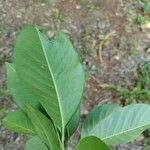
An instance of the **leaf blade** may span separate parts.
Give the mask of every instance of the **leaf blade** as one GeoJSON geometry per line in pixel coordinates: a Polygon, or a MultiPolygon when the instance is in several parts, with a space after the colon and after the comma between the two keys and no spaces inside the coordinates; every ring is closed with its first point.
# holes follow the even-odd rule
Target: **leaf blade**
{"type": "Polygon", "coordinates": [[[145,130],[150,127],[150,115],[149,117],[150,110],[150,106],[145,104],[133,104],[123,108],[118,111],[114,112],[101,122],[93,127],[93,129],[87,134],[89,135],[93,135],[100,138],[107,144],[109,145],[113,145],[125,143],[135,139],[136,138],[145,130]]]}
{"type": "Polygon", "coordinates": [[[80,109],[78,109],[74,115],[73,115],[71,119],[68,123],[66,127],[66,132],[68,140],[69,139],[78,127],[80,120],[80,109]]]}
{"type": "Polygon", "coordinates": [[[8,88],[13,96],[13,99],[16,103],[22,110],[26,111],[26,105],[28,104],[38,108],[40,107],[40,105],[37,99],[39,98],[34,94],[33,93],[29,86],[19,78],[15,69],[15,68],[14,64],[10,64],[8,63],[6,64],[7,70],[7,84],[8,88]]]}
{"type": "Polygon", "coordinates": [[[49,148],[53,150],[53,149],[58,150],[60,150],[60,143],[59,138],[55,130],[53,125],[50,120],[46,117],[39,111],[30,106],[28,108],[28,115],[31,120],[31,121],[34,126],[35,130],[37,134],[41,139],[48,147],[49,148]]]}
{"type": "Polygon", "coordinates": [[[90,137],[86,137],[81,140],[77,146],[75,150],[93,150],[94,147],[94,150],[109,150],[108,146],[106,144],[96,137],[92,136],[88,136],[90,137]]]}
{"type": "Polygon", "coordinates": [[[39,150],[48,150],[48,148],[46,146],[41,140],[38,136],[35,136],[31,138],[26,142],[24,150],[36,150],[34,149],[39,150]]]}
{"type": "Polygon", "coordinates": [[[91,129],[92,131],[93,126],[94,126],[98,123],[99,123],[104,119],[110,115],[111,113],[120,109],[122,108],[115,104],[101,104],[103,105],[96,106],[89,114],[83,124],[83,126],[81,132],[81,136],[82,138],[86,136],[87,133],[88,135],[88,131],[89,133],[91,129]]]}
{"type": "Polygon", "coordinates": [[[12,131],[19,133],[27,133],[25,134],[29,133],[27,134],[31,133],[29,134],[35,134],[35,132],[33,126],[31,122],[27,116],[24,112],[20,110],[16,110],[16,111],[9,113],[2,121],[2,122],[4,126],[12,131]]]}
{"type": "Polygon", "coordinates": [[[55,123],[59,126],[64,128],[79,105],[83,91],[84,75],[82,67],[79,61],[78,57],[71,44],[67,37],[63,33],[57,34],[54,42],[49,42],[40,32],[37,28],[31,27],[27,27],[29,28],[24,29],[21,33],[17,39],[16,44],[14,50],[15,51],[14,56],[14,62],[16,70],[19,75],[27,84],[31,86],[35,94],[39,95],[39,101],[55,123]],[[73,93],[76,96],[72,97],[73,93]],[[21,45],[27,45],[24,47],[21,45]],[[69,105],[70,107],[65,108],[69,105]]]}

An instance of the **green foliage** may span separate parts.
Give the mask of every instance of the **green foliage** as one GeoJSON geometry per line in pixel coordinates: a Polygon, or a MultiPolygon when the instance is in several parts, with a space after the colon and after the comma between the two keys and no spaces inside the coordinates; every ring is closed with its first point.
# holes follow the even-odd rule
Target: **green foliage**
{"type": "Polygon", "coordinates": [[[79,124],[80,118],[80,109],[78,109],[72,117],[70,121],[69,121],[67,126],[66,129],[66,137],[69,139],[73,133],[74,133],[77,128],[79,124]]]}
{"type": "Polygon", "coordinates": [[[15,111],[10,113],[3,119],[3,123],[5,126],[6,127],[14,132],[21,133],[28,133],[33,134],[35,133],[34,130],[33,126],[30,120],[25,113],[21,110],[17,110],[15,111]]]}
{"type": "Polygon", "coordinates": [[[113,104],[102,104],[104,105],[96,106],[93,111],[91,111],[87,118],[84,122],[82,130],[81,135],[84,136],[84,134],[90,132],[95,124],[97,124],[107,117],[114,111],[119,110],[121,107],[118,106],[113,104]]]}
{"type": "MultiPolygon", "coordinates": [[[[148,0],[140,0],[139,3],[140,7],[136,9],[139,9],[137,10],[129,9],[127,13],[127,16],[130,21],[132,21],[141,26],[148,24],[150,20],[149,18],[150,8],[150,1],[148,0]]],[[[133,1],[132,2],[133,4],[133,1]]]]}
{"type": "Polygon", "coordinates": [[[144,25],[148,22],[148,18],[144,16],[138,16],[136,19],[136,23],[140,25],[144,25]]]}
{"type": "MultiPolygon", "coordinates": [[[[85,126],[84,124],[81,134],[82,139],[83,138],[87,136],[95,136],[99,138],[103,141],[108,145],[113,145],[125,143],[130,141],[138,137],[142,131],[143,131],[149,127],[150,127],[150,115],[149,117],[150,110],[150,106],[145,104],[134,104],[127,106],[118,110],[114,111],[109,115],[105,117],[105,118],[101,120],[101,118],[95,122],[85,122],[85,126]],[[90,125],[90,129],[89,127],[90,125]]],[[[98,111],[96,110],[98,109],[94,110],[92,111],[98,111]]],[[[102,111],[101,113],[98,115],[101,115],[102,111]]],[[[101,109],[101,107],[98,108],[101,109]]],[[[89,119],[91,118],[86,118],[89,119]]]]}
{"type": "Polygon", "coordinates": [[[34,0],[35,2],[46,3],[48,1],[46,0],[34,0]]]}
{"type": "Polygon", "coordinates": [[[22,33],[18,36],[14,50],[14,63],[16,70],[18,74],[28,85],[28,86],[35,95],[38,96],[38,100],[57,126],[64,130],[66,125],[71,118],[80,103],[83,89],[84,77],[83,70],[76,52],[75,51],[67,37],[61,33],[57,33],[53,42],[49,42],[49,40],[36,28],[28,27],[22,31],[22,33]],[[51,109],[48,107],[51,106],[51,109]]]}
{"type": "Polygon", "coordinates": [[[99,138],[92,136],[88,136],[90,137],[86,137],[80,141],[78,146],[77,146],[75,150],[93,150],[94,147],[94,150],[109,150],[109,148],[104,144],[106,143],[102,142],[99,138]]]}
{"type": "Polygon", "coordinates": [[[47,146],[44,144],[38,136],[35,136],[33,137],[27,141],[27,143],[25,145],[25,150],[48,150],[47,146]]]}
{"type": "Polygon", "coordinates": [[[136,81],[132,88],[130,89],[122,87],[117,87],[115,86],[109,87],[115,91],[117,91],[119,99],[120,99],[125,102],[124,103],[128,104],[134,102],[141,102],[150,103],[150,73],[150,62],[148,61],[147,63],[146,61],[143,65],[139,66],[136,72],[135,81],[136,81]]]}
{"type": "MultiPolygon", "coordinates": [[[[13,64],[7,64],[7,81],[8,87],[18,107],[15,111],[8,114],[2,121],[5,127],[15,132],[30,134],[32,137],[27,142],[25,146],[25,150],[31,150],[35,149],[40,150],[64,150],[72,134],[74,133],[78,126],[80,117],[80,111],[79,107],[81,102],[84,85],[84,72],[78,56],[67,36],[62,33],[57,33],[54,40],[50,41],[41,33],[37,27],[27,27],[19,35],[15,43],[13,59],[13,64]]],[[[122,108],[113,104],[104,104],[96,107],[89,115],[85,121],[82,128],[81,139],[75,148],[78,150],[84,150],[85,148],[88,150],[97,149],[108,150],[109,148],[105,144],[111,145],[123,143],[130,141],[136,138],[139,134],[150,126],[150,119],[149,115],[150,111],[150,106],[145,104],[132,105],[122,108]]],[[[141,86],[144,84],[149,85],[149,80],[146,79],[141,81],[141,86]]]]}
{"type": "Polygon", "coordinates": [[[150,90],[150,61],[148,61],[143,64],[144,65],[139,66],[139,68],[137,70],[137,79],[141,87],[143,87],[145,89],[150,90]]]}
{"type": "Polygon", "coordinates": [[[7,64],[9,63],[6,64],[7,68],[7,84],[9,88],[11,93],[13,96],[13,98],[16,103],[22,110],[26,111],[26,106],[29,105],[39,108],[37,107],[40,107],[40,105],[38,101],[38,96],[32,92],[31,88],[29,87],[27,83],[22,80],[21,80],[16,71],[14,64],[7,64]]]}
{"type": "Polygon", "coordinates": [[[27,110],[28,116],[30,119],[34,127],[37,134],[41,139],[48,147],[50,149],[59,150],[60,148],[60,142],[58,136],[52,123],[48,118],[39,111],[31,107],[28,107],[28,112],[27,110]]]}
{"type": "Polygon", "coordinates": [[[144,9],[144,12],[149,13],[150,13],[150,2],[146,1],[148,2],[145,2],[143,9],[144,9]]]}

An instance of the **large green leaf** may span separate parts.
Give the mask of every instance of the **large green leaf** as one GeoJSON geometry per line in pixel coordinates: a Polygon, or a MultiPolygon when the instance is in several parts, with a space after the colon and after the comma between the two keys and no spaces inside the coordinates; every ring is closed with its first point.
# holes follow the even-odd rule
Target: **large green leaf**
{"type": "Polygon", "coordinates": [[[86,137],[81,140],[76,148],[76,150],[109,150],[109,149],[106,144],[102,142],[99,138],[92,136],[88,136],[90,137],[86,137]]]}
{"type": "Polygon", "coordinates": [[[140,134],[142,132],[146,129],[150,127],[150,106],[145,104],[131,104],[133,105],[129,105],[117,111],[112,112],[109,116],[93,125],[93,126],[90,131],[89,129],[87,133],[82,132],[82,138],[86,136],[95,136],[99,138],[107,144],[110,145],[114,145],[128,142],[137,138],[140,134]]]}
{"type": "Polygon", "coordinates": [[[104,119],[110,115],[113,111],[117,111],[117,110],[121,109],[121,107],[115,104],[101,104],[103,105],[99,105],[94,108],[89,114],[83,124],[82,130],[81,132],[81,136],[84,137],[91,131],[96,124],[98,124],[104,119]]]}
{"type": "Polygon", "coordinates": [[[80,119],[80,109],[78,109],[74,115],[73,115],[71,119],[68,123],[66,129],[67,138],[70,138],[71,136],[75,131],[78,127],[80,119]]]}
{"type": "Polygon", "coordinates": [[[51,43],[37,28],[33,27],[26,27],[17,38],[14,50],[14,62],[16,70],[21,79],[22,79],[31,87],[35,94],[39,95],[39,101],[50,116],[54,123],[63,128],[64,128],[75,112],[80,103],[83,91],[84,81],[84,74],[83,69],[80,63],[79,58],[72,45],[68,38],[62,33],[58,33],[55,38],[51,43]]]}
{"type": "Polygon", "coordinates": [[[26,106],[27,104],[30,105],[37,107],[41,106],[40,105],[38,101],[39,98],[34,94],[33,93],[31,89],[32,88],[28,86],[24,81],[19,78],[16,72],[15,68],[13,64],[8,64],[7,62],[7,84],[10,91],[13,96],[13,99],[20,108],[25,111],[26,110],[26,106]]]}
{"type": "Polygon", "coordinates": [[[29,133],[34,134],[35,132],[32,124],[30,120],[24,112],[20,110],[15,110],[17,111],[11,112],[4,118],[2,122],[5,127],[15,132],[20,133],[29,133]]]}
{"type": "Polygon", "coordinates": [[[33,124],[37,134],[41,139],[48,147],[49,149],[54,150],[60,150],[60,143],[58,135],[56,132],[54,127],[50,120],[44,115],[39,111],[30,106],[28,106],[28,115],[31,120],[31,121],[33,124]]]}
{"type": "Polygon", "coordinates": [[[38,136],[36,136],[32,137],[31,139],[29,139],[25,145],[25,146],[24,150],[48,150],[47,146],[44,144],[38,136]]]}

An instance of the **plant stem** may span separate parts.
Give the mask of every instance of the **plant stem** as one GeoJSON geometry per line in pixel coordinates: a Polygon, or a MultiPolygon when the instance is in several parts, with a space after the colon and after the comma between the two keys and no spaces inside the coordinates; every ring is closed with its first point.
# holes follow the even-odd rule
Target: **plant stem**
{"type": "Polygon", "coordinates": [[[65,133],[64,132],[64,128],[62,126],[62,135],[61,140],[62,146],[62,150],[64,150],[65,145],[64,144],[64,139],[65,133]]]}

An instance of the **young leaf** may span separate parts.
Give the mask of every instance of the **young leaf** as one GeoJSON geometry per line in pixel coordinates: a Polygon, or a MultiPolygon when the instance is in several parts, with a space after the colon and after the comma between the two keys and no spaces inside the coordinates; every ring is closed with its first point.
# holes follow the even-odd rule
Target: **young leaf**
{"type": "Polygon", "coordinates": [[[79,143],[79,144],[76,148],[75,150],[109,150],[108,146],[98,138],[93,136],[88,136],[90,137],[86,137],[82,139],[79,143]]]}
{"type": "Polygon", "coordinates": [[[59,138],[55,130],[53,125],[50,120],[46,117],[39,111],[30,106],[28,106],[28,115],[31,120],[31,121],[33,124],[37,134],[41,139],[48,147],[49,149],[56,150],[60,150],[60,143],[59,138]]]}
{"type": "Polygon", "coordinates": [[[25,146],[24,150],[48,150],[47,146],[44,144],[38,136],[36,136],[32,137],[31,139],[29,139],[25,145],[25,146]]]}
{"type": "Polygon", "coordinates": [[[16,72],[15,67],[13,64],[8,64],[7,62],[7,84],[9,89],[13,96],[13,98],[16,103],[22,110],[26,111],[26,104],[31,105],[35,107],[40,107],[40,105],[38,101],[38,97],[34,94],[33,93],[31,89],[32,88],[28,86],[24,81],[19,78],[16,72]]]}
{"type": "Polygon", "coordinates": [[[71,119],[67,125],[66,130],[67,138],[71,137],[71,136],[75,131],[77,128],[79,124],[80,118],[80,109],[78,109],[74,115],[73,115],[71,119]]]}
{"type": "Polygon", "coordinates": [[[95,136],[99,138],[103,141],[108,145],[114,145],[128,142],[137,138],[140,134],[142,132],[146,129],[150,127],[150,106],[145,104],[134,104],[127,106],[117,111],[112,112],[109,116],[93,125],[93,126],[90,131],[89,131],[85,133],[82,132],[82,137],[89,136],[95,136]]]}
{"type": "Polygon", "coordinates": [[[107,117],[113,112],[118,110],[122,108],[121,107],[117,105],[113,104],[101,104],[103,105],[96,106],[89,114],[85,121],[84,121],[81,133],[81,136],[84,137],[92,130],[95,125],[100,123],[101,121],[107,117]]]}
{"type": "Polygon", "coordinates": [[[79,58],[72,45],[68,38],[62,33],[58,33],[55,38],[51,43],[37,28],[33,27],[26,27],[17,38],[14,50],[14,62],[16,70],[22,80],[24,80],[33,89],[34,93],[39,96],[39,101],[44,108],[50,116],[55,124],[63,129],[70,119],[75,112],[80,103],[83,91],[84,81],[84,74],[83,69],[80,63],[79,58]]]}
{"type": "Polygon", "coordinates": [[[11,112],[2,120],[3,125],[7,128],[15,132],[20,133],[26,133],[35,134],[35,132],[33,128],[33,126],[30,120],[24,112],[20,110],[15,110],[17,111],[11,112]]]}

